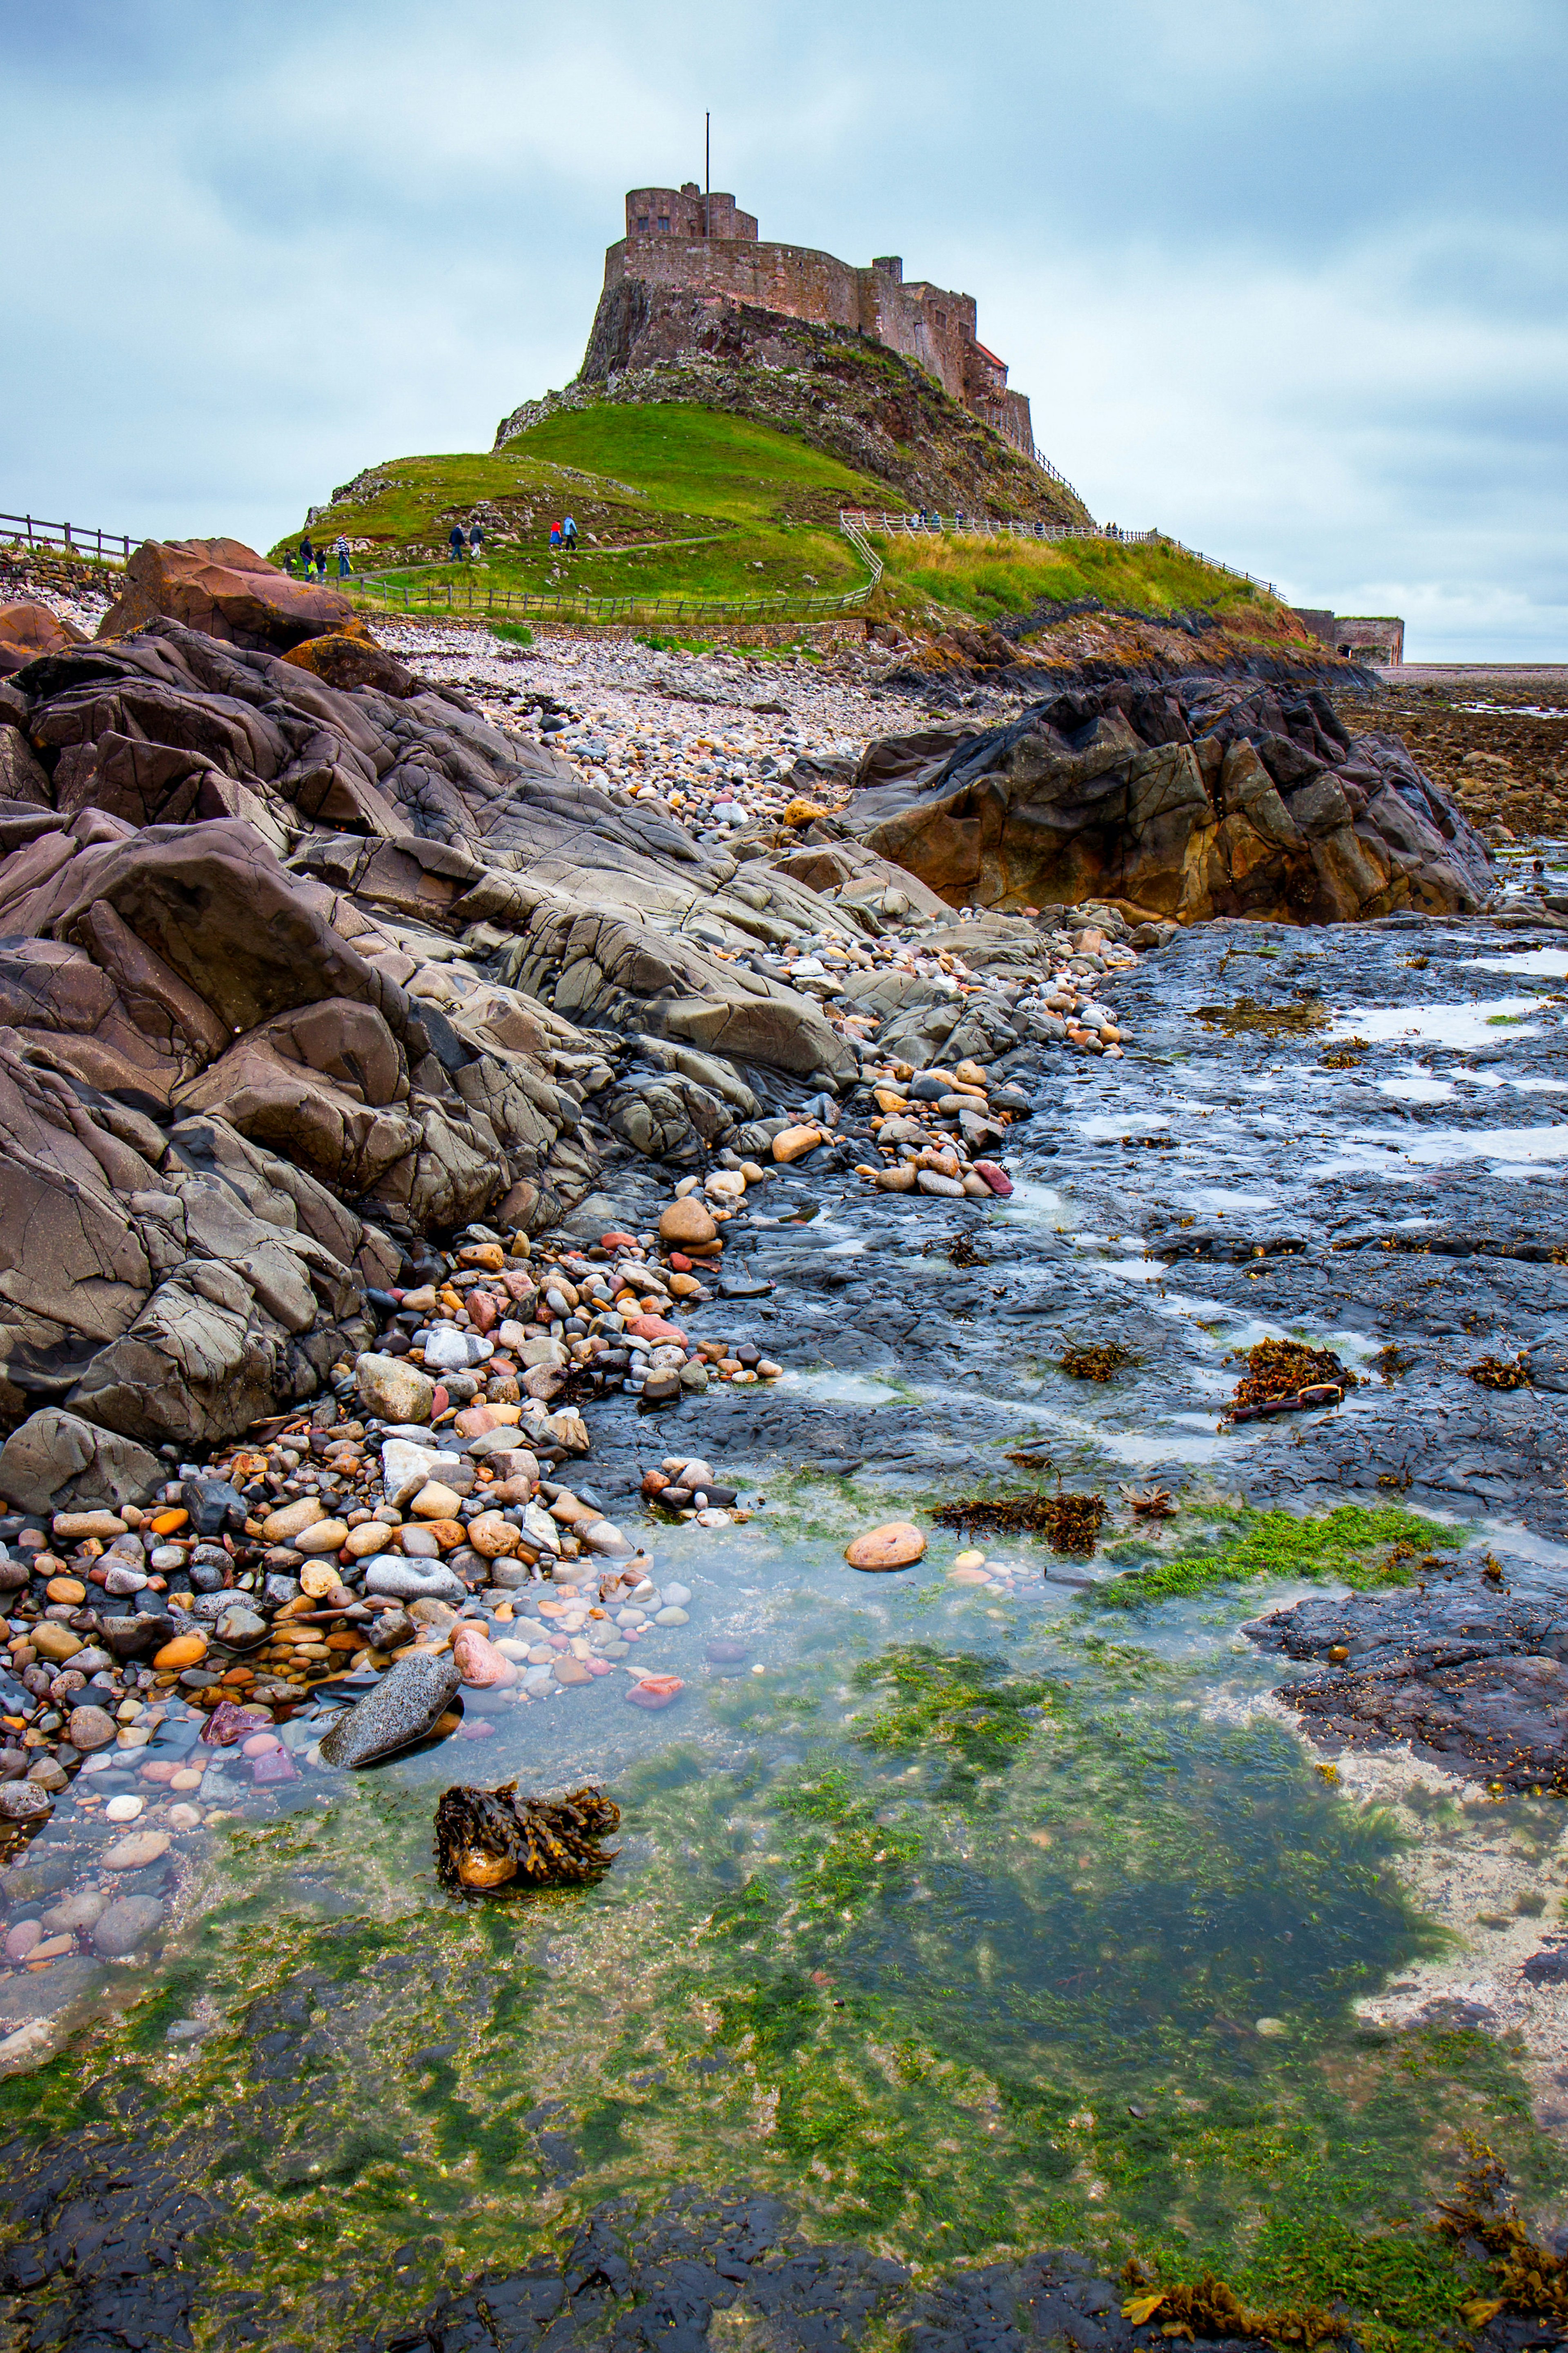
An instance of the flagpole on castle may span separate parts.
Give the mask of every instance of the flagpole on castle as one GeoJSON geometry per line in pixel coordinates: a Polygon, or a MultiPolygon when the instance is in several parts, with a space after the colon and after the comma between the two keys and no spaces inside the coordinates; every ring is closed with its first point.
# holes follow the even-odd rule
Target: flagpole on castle
{"type": "Polygon", "coordinates": [[[710,237],[710,111],[705,111],[705,182],[704,232],[705,237],[710,237]]]}

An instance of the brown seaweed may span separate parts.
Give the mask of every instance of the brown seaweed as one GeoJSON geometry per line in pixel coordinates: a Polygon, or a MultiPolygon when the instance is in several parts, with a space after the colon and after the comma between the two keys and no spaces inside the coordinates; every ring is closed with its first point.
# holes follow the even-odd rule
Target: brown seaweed
{"type": "Polygon", "coordinates": [[[1092,1345],[1075,1345],[1068,1347],[1059,1360],[1060,1370],[1070,1377],[1101,1383],[1109,1382],[1120,1369],[1137,1361],[1131,1353],[1117,1343],[1092,1345]]]}
{"type": "Polygon", "coordinates": [[[1226,2283],[1206,2271],[1195,2284],[1151,2288],[1147,2275],[1134,2260],[1125,2266],[1121,2281],[1128,2292],[1121,2316],[1138,2326],[1153,2324],[1164,2337],[1194,2344],[1215,2339],[1251,2341],[1269,2346],[1310,2348],[1343,2341],[1351,2335],[1347,2320],[1313,2306],[1260,2312],[1247,2308],[1226,2283]]]}
{"type": "Polygon", "coordinates": [[[441,1883],[450,1892],[517,1894],[531,1888],[586,1883],[599,1877],[616,1858],[615,1851],[602,1852],[596,1841],[619,1827],[620,1810],[599,1788],[587,1785],[557,1799],[517,1799],[515,1780],[491,1790],[459,1785],[446,1789],[438,1802],[436,1818],[436,1859],[441,1883]]]}
{"type": "Polygon", "coordinates": [[[1267,1408],[1286,1400],[1314,1404],[1340,1401],[1314,1395],[1303,1398],[1302,1393],[1333,1388],[1342,1395],[1357,1382],[1334,1352],[1297,1342],[1268,1339],[1258,1344],[1245,1354],[1248,1371],[1235,1389],[1231,1410],[1267,1408]]]}
{"type": "Polygon", "coordinates": [[[1058,1554],[1086,1556],[1093,1551],[1108,1507],[1098,1493],[1063,1492],[1059,1483],[1055,1496],[1037,1492],[1016,1496],[965,1498],[937,1506],[931,1515],[939,1525],[956,1530],[1021,1534],[1043,1534],[1058,1554]]]}

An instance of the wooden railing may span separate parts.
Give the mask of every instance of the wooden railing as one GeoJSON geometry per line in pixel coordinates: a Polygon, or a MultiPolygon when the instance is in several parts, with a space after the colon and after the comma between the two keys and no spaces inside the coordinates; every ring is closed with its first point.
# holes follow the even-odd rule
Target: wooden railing
{"type": "Polygon", "coordinates": [[[67,552],[100,562],[126,562],[134,548],[142,543],[144,535],[130,535],[68,523],[48,523],[27,515],[0,514],[0,544],[26,543],[28,546],[60,546],[67,552]]]}
{"type": "Polygon", "coordinates": [[[1064,489],[1088,511],[1088,503],[1069,481],[1038,447],[1035,445],[1030,453],[1036,465],[1064,489]]]}
{"type": "Polygon", "coordinates": [[[886,534],[930,535],[1000,536],[1048,542],[1070,539],[1103,539],[1135,544],[1153,543],[1163,535],[1156,531],[1127,532],[1094,523],[1062,523],[996,519],[955,512],[945,517],[935,512],[911,514],[872,513],[865,511],[848,511],[840,516],[841,530],[853,523],[860,533],[874,531],[886,534]]]}

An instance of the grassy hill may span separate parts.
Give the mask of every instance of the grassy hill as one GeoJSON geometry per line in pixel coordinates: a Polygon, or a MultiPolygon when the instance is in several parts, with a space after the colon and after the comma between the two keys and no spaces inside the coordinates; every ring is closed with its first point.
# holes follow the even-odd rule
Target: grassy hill
{"type": "MultiPolygon", "coordinates": [[[[333,501],[315,532],[348,535],[361,571],[393,571],[398,578],[457,577],[445,562],[452,522],[481,522],[487,539],[480,577],[517,589],[552,590],[563,584],[595,594],[732,597],[793,592],[829,594],[852,589],[866,579],[866,566],[837,529],[840,507],[884,503],[886,487],[856,474],[840,461],[775,428],[706,409],[665,403],[657,406],[605,406],[560,412],[493,452],[397,459],[370,470],[333,501]],[[549,527],[570,512],[582,536],[575,558],[551,554],[549,527]]],[[[296,532],[272,550],[275,560],[299,543],[296,532]]]]}
{"type": "MultiPolygon", "coordinates": [[[[837,527],[841,507],[899,512],[887,486],[787,430],[719,409],[671,401],[640,405],[610,402],[558,408],[490,452],[403,458],[369,469],[336,495],[311,530],[318,542],[347,533],[358,570],[416,585],[461,579],[515,590],[719,598],[844,593],[866,580],[865,564],[837,527]],[[482,561],[456,567],[447,559],[450,527],[479,520],[486,534],[482,561]],[[549,527],[570,512],[582,537],[575,558],[550,552],[549,527]]],[[[1113,542],[907,538],[895,532],[874,539],[888,569],[872,611],[920,624],[960,617],[989,621],[1094,599],[1107,607],[1160,618],[1206,611],[1244,635],[1255,616],[1260,635],[1278,641],[1286,608],[1249,584],[1163,543],[1139,547],[1113,542]]],[[[296,531],[271,551],[277,561],[299,543],[296,531]]]]}

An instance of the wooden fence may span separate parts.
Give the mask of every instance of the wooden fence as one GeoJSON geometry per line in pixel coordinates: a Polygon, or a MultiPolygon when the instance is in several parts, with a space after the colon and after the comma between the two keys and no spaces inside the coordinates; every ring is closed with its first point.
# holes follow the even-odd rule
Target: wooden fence
{"type": "Polygon", "coordinates": [[[92,527],[43,522],[30,516],[0,513],[0,542],[26,543],[29,546],[60,546],[68,553],[100,562],[124,563],[145,536],[117,533],[92,527]]]}
{"type": "Polygon", "coordinates": [[[473,577],[413,581],[390,574],[364,575],[335,584],[372,611],[418,614],[479,615],[493,617],[666,627],[803,622],[840,617],[862,608],[882,578],[884,564],[866,540],[857,517],[840,516],[840,530],[869,568],[867,580],[852,590],[831,596],[770,596],[731,598],[626,594],[601,595],[564,588],[552,592],[509,588],[473,577]]]}

